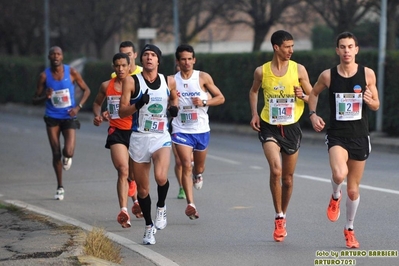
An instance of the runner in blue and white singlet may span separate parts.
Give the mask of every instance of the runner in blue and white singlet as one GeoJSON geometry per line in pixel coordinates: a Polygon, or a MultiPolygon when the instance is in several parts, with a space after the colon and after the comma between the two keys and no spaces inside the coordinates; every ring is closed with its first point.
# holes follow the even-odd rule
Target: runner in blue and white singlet
{"type": "Polygon", "coordinates": [[[178,112],[177,117],[172,120],[172,141],[182,166],[182,184],[185,192],[187,204],[185,214],[191,219],[198,219],[199,215],[195,205],[192,188],[201,189],[203,182],[203,173],[205,169],[205,163],[210,136],[209,118],[207,112],[209,106],[216,106],[224,103],[224,96],[214,82],[212,77],[207,73],[203,71],[194,70],[194,65],[196,61],[195,54],[193,47],[189,45],[183,44],[178,47],[175,53],[177,66],[181,70],[174,75],[177,93],[179,97],[178,112]],[[192,157],[194,160],[194,166],[192,166],[192,157]],[[208,93],[212,96],[208,98],[208,93]]]}
{"type": "Polygon", "coordinates": [[[180,95],[179,100],[179,112],[177,117],[172,121],[172,125],[173,129],[172,134],[177,132],[182,133],[202,133],[210,131],[209,122],[209,117],[207,112],[209,107],[207,106],[197,106],[193,105],[192,98],[195,97],[199,97],[204,100],[208,100],[208,96],[206,92],[201,89],[199,81],[199,77],[200,71],[194,70],[191,77],[186,80],[181,78],[181,72],[175,73],[176,86],[177,90],[180,95]]]}

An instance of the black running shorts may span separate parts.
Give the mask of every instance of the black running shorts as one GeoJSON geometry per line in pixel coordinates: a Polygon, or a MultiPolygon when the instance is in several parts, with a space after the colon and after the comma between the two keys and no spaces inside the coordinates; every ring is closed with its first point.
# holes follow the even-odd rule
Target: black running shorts
{"type": "Polygon", "coordinates": [[[108,129],[108,136],[106,141],[105,148],[109,149],[111,145],[116,144],[122,144],[129,148],[130,137],[132,130],[122,130],[115,127],[111,127],[111,125],[108,129]]]}
{"type": "Polygon", "coordinates": [[[299,122],[293,124],[287,125],[271,125],[262,120],[260,126],[261,124],[260,132],[258,132],[258,137],[262,144],[271,140],[281,147],[281,151],[289,155],[293,154],[298,151],[302,137],[302,131],[299,122]]]}
{"type": "Polygon", "coordinates": [[[58,119],[46,116],[44,116],[44,120],[47,127],[54,127],[59,126],[61,130],[72,129],[80,129],[80,123],[78,119],[77,118],[65,119],[58,119]]]}
{"type": "Polygon", "coordinates": [[[326,145],[328,146],[328,150],[332,147],[337,145],[340,146],[346,150],[347,150],[349,158],[355,160],[359,161],[363,161],[367,159],[368,158],[371,151],[371,147],[369,135],[368,137],[350,138],[331,136],[327,134],[325,137],[326,141],[326,145]]]}

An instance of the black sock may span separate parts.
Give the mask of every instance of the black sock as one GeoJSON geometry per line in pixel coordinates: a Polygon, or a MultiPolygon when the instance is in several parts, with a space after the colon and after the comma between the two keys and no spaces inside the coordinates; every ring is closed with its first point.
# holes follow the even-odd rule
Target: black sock
{"type": "Polygon", "coordinates": [[[151,199],[149,193],[146,198],[143,199],[138,196],[137,198],[139,202],[143,214],[144,220],[145,218],[146,225],[150,225],[152,224],[151,211],[151,199]]]}
{"type": "Polygon", "coordinates": [[[161,186],[158,185],[157,190],[158,194],[158,198],[157,207],[164,207],[165,205],[165,200],[168,192],[169,186],[169,182],[167,179],[167,183],[166,181],[165,185],[161,186]]]}

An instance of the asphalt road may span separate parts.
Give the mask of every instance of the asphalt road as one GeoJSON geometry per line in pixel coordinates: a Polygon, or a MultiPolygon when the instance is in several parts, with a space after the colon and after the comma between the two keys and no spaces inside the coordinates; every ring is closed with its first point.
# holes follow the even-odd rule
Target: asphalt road
{"type": "MultiPolygon", "coordinates": [[[[274,213],[268,182],[268,167],[256,135],[251,136],[212,132],[202,191],[195,191],[195,200],[200,216],[198,220],[191,221],[184,214],[186,202],[177,199],[178,187],[173,172],[173,161],[168,173],[171,185],[166,203],[168,210],[168,226],[156,234],[157,244],[152,246],[141,245],[145,221],[132,218],[132,228],[123,230],[115,220],[119,210],[116,193],[116,173],[110,160],[109,152],[104,148],[107,126],[94,127],[89,120],[82,119],[82,128],[77,133],[77,145],[71,170],[64,172],[65,199],[61,201],[52,200],[56,187],[55,175],[51,166],[51,153],[42,116],[6,113],[0,116],[0,193],[3,200],[12,200],[29,204],[60,218],[83,226],[96,226],[105,228],[114,239],[130,249],[141,253],[159,265],[227,265],[314,265],[318,262],[329,263],[334,259],[334,263],[364,265],[398,265],[399,229],[397,222],[399,217],[397,205],[399,198],[398,166],[399,154],[372,152],[362,181],[361,200],[355,223],[356,234],[360,243],[360,253],[348,255],[343,236],[343,227],[345,223],[345,196],[342,201],[341,218],[334,224],[327,220],[325,212],[331,192],[330,175],[327,152],[324,144],[302,144],[295,178],[294,191],[287,215],[287,227],[288,235],[283,243],[275,243],[272,238],[274,213]],[[373,250],[396,251],[394,257],[372,257],[367,255],[373,250]]],[[[156,187],[152,177],[151,190],[153,207],[156,201],[156,187]]]]}

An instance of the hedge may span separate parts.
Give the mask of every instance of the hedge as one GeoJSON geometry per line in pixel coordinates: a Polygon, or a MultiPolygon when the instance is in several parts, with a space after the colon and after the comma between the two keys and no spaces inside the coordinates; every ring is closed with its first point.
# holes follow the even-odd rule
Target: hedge
{"type": "MultiPolygon", "coordinates": [[[[220,88],[226,99],[225,105],[209,108],[210,120],[225,123],[248,124],[251,118],[248,95],[252,83],[254,70],[265,62],[270,61],[273,55],[271,52],[259,52],[257,53],[227,54],[196,54],[196,62],[195,68],[209,73],[213,78],[216,85],[220,88]]],[[[27,58],[4,57],[0,59],[0,103],[11,102],[30,104],[39,74],[44,68],[43,63],[27,58]]],[[[383,131],[392,136],[399,136],[399,121],[398,117],[399,109],[399,90],[396,89],[399,83],[399,52],[388,52],[386,58],[384,97],[383,108],[383,131]]],[[[334,51],[316,50],[318,51],[298,51],[294,53],[292,59],[304,65],[308,71],[310,80],[313,85],[321,72],[326,69],[338,64],[338,58],[334,51]]],[[[86,111],[90,110],[101,83],[109,78],[112,70],[110,61],[87,61],[82,74],[92,92],[88,101],[85,106],[86,111]]],[[[377,51],[361,51],[357,57],[358,63],[373,68],[377,76],[378,55],[377,51]]],[[[173,55],[167,55],[163,57],[159,72],[167,75],[173,74],[175,64],[173,55]]],[[[320,95],[317,112],[328,122],[327,90],[320,95]]],[[[370,112],[370,130],[374,131],[376,127],[376,112],[370,112]]],[[[299,120],[304,128],[311,128],[309,118],[305,115],[299,120]]],[[[258,106],[260,111],[263,101],[261,92],[259,96],[260,102],[258,106]]],[[[306,106],[305,114],[308,111],[306,106]]]]}

